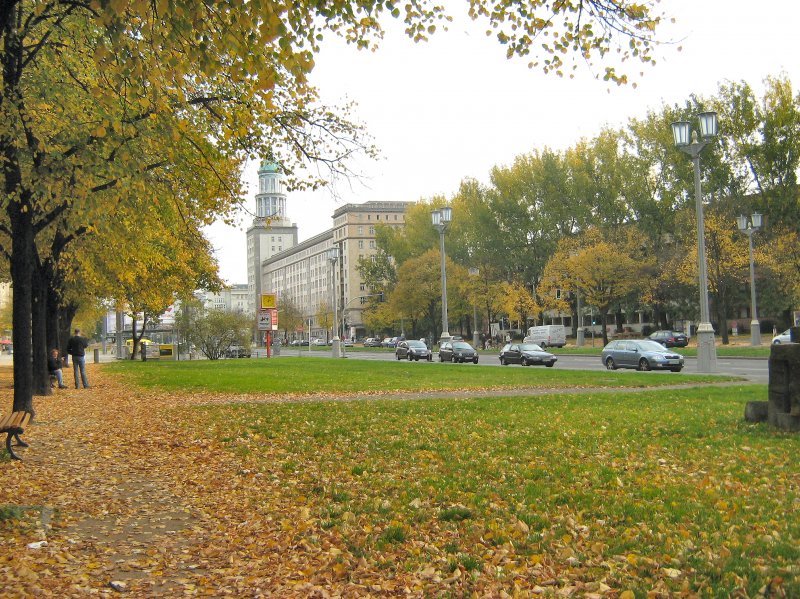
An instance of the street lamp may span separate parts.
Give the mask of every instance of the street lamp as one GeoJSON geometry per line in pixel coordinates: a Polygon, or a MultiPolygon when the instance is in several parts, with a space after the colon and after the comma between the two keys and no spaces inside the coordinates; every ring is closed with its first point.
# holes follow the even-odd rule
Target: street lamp
{"type": "MultiPolygon", "coordinates": [[[[477,350],[479,347],[480,336],[477,327],[478,327],[477,308],[477,302],[473,302],[473,345],[477,350]]],[[[470,277],[477,277],[480,273],[480,269],[472,267],[468,270],[470,277]]]]}
{"type": "Polygon", "coordinates": [[[698,140],[697,131],[691,132],[691,144],[690,139],[691,124],[687,121],[672,122],[672,127],[675,145],[690,156],[694,165],[694,170],[697,222],[699,283],[700,289],[700,322],[697,332],[698,345],[697,358],[698,372],[707,373],[716,372],[716,348],[713,328],[710,322],[706,257],[705,248],[703,211],[699,160],[701,151],[717,136],[717,116],[715,112],[703,112],[698,115],[701,139],[698,140]]]}
{"type": "Polygon", "coordinates": [[[440,237],[441,271],[442,301],[442,331],[440,341],[449,341],[451,337],[449,333],[447,307],[446,271],[444,235],[445,231],[451,221],[452,211],[450,207],[445,206],[440,209],[432,211],[432,225],[439,231],[440,237]]]}
{"type": "Polygon", "coordinates": [[[337,309],[336,284],[336,265],[339,259],[339,247],[335,246],[327,249],[327,258],[331,266],[332,275],[331,276],[331,291],[333,299],[333,310],[334,314],[333,327],[332,350],[332,357],[339,357],[340,353],[340,339],[338,335],[338,316],[337,309]]]}
{"type": "Polygon", "coordinates": [[[760,213],[756,212],[749,217],[741,215],[736,218],[737,226],[739,230],[747,234],[749,243],[749,259],[751,290],[751,313],[752,319],[750,324],[751,330],[751,346],[757,346],[761,345],[760,325],[758,320],[756,298],[756,291],[753,250],[753,233],[762,227],[763,218],[760,213]]]}

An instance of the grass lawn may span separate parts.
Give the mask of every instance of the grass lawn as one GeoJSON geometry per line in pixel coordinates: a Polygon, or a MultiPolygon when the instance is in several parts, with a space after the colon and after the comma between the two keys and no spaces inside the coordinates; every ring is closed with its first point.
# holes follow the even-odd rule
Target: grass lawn
{"type": "Polygon", "coordinates": [[[400,391],[417,391],[528,387],[557,388],[600,387],[634,387],[657,386],[737,379],[710,375],[676,375],[672,373],[651,373],[563,370],[541,367],[517,368],[488,368],[467,364],[462,365],[399,361],[337,360],[319,357],[286,357],[276,359],[251,359],[208,361],[157,362],[121,361],[110,364],[109,368],[145,386],[200,391],[242,393],[270,393],[285,394],[326,393],[355,394],[365,392],[400,391]]]}
{"type": "Polygon", "coordinates": [[[388,595],[406,588],[423,595],[459,597],[503,591],[562,596],[663,597],[800,596],[800,437],[743,422],[744,402],[766,398],[766,386],[746,384],[721,388],[657,389],[658,385],[707,378],[651,373],[583,372],[527,368],[504,369],[283,357],[277,360],[112,365],[113,369],[141,384],[188,390],[277,393],[340,392],[489,387],[507,384],[559,388],[654,385],[653,390],[522,397],[482,398],[478,390],[468,399],[313,401],[289,403],[236,403],[195,408],[185,416],[186,427],[200,439],[212,435],[230,452],[239,476],[251,478],[264,496],[249,498],[257,510],[279,489],[283,502],[297,506],[293,546],[329,551],[332,578],[341,577],[354,570],[374,572],[388,595]]]}
{"type": "Polygon", "coordinates": [[[459,578],[458,596],[494,583],[507,589],[539,587],[552,590],[570,587],[583,592],[630,591],[635,595],[755,596],[764,585],[800,597],[800,478],[795,457],[800,451],[800,438],[743,422],[744,401],[764,397],[764,386],[744,386],[736,388],[489,399],[402,401],[309,402],[286,404],[241,404],[203,408],[191,418],[206,431],[211,430],[240,461],[245,474],[263,476],[266,486],[279,480],[283,493],[293,496],[310,526],[297,532],[296,543],[332,543],[347,563],[361,561],[393,578],[404,572],[427,572],[431,584],[459,578]]]}

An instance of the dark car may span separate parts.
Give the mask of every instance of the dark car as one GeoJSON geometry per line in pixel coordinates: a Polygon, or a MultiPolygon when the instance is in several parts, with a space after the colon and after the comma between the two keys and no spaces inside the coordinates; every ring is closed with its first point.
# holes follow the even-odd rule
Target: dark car
{"type": "Polygon", "coordinates": [[[648,339],[640,340],[617,340],[609,342],[602,351],[601,358],[607,369],[612,370],[619,368],[633,368],[644,371],[653,369],[670,370],[674,372],[680,372],[684,365],[684,357],[667,349],[659,343],[648,339]]]}
{"type": "Polygon", "coordinates": [[[557,360],[556,356],[543,350],[539,345],[531,343],[509,343],[504,346],[499,355],[500,364],[505,365],[513,363],[518,363],[524,366],[535,365],[544,365],[551,368],[557,360]]]}
{"type": "Polygon", "coordinates": [[[416,340],[405,340],[397,342],[395,353],[397,360],[403,359],[416,360],[424,359],[428,361],[432,361],[432,354],[424,342],[416,340]]]}
{"type": "Polygon", "coordinates": [[[649,335],[648,339],[655,341],[666,347],[686,347],[688,344],[688,339],[684,333],[675,331],[664,330],[662,331],[657,331],[649,335]]]}
{"type": "Polygon", "coordinates": [[[449,361],[454,362],[465,362],[470,361],[477,364],[479,360],[478,352],[469,344],[463,341],[450,341],[441,343],[439,351],[439,362],[449,361]]]}

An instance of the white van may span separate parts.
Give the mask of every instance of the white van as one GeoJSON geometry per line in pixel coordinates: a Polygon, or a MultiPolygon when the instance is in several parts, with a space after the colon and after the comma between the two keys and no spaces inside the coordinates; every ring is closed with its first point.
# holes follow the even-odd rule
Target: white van
{"type": "Polygon", "coordinates": [[[524,342],[534,343],[543,348],[552,347],[563,347],[566,343],[566,333],[563,325],[545,325],[543,326],[535,326],[528,329],[524,342]]]}

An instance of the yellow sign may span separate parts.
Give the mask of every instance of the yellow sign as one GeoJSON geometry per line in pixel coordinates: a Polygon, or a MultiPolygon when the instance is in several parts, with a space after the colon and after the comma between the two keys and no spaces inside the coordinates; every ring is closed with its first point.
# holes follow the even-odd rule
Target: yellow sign
{"type": "Polygon", "coordinates": [[[276,298],[276,294],[261,294],[261,302],[260,309],[273,309],[277,307],[276,298]]]}

